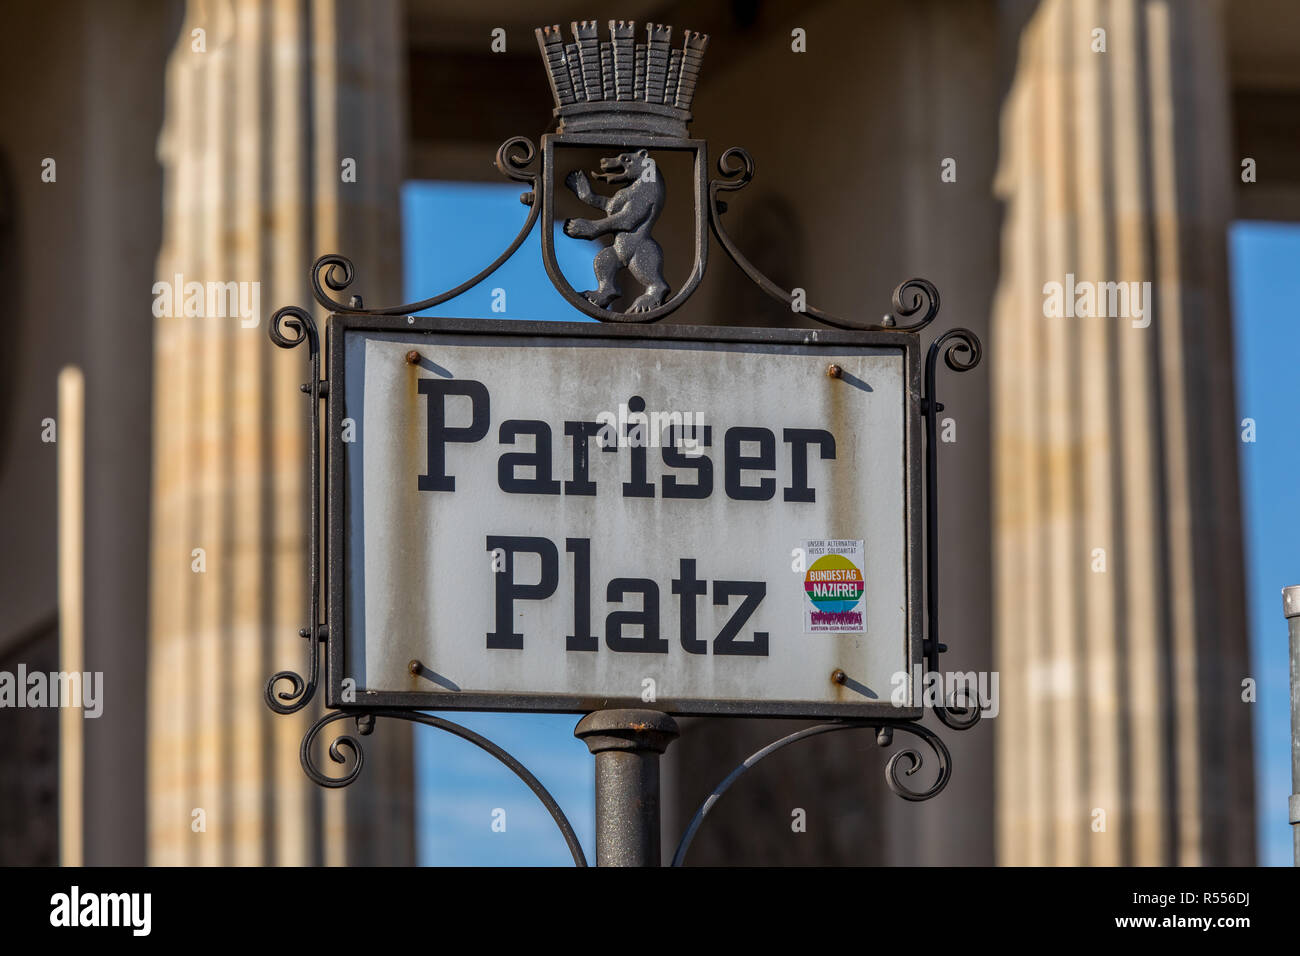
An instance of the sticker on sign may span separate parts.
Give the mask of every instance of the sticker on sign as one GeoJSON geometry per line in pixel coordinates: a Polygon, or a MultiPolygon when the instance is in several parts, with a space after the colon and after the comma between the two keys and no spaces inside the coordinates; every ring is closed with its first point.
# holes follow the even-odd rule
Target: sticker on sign
{"type": "Polygon", "coordinates": [[[669,712],[793,715],[913,715],[891,701],[892,678],[920,657],[917,648],[917,401],[915,352],[910,336],[674,328],[645,330],[561,324],[430,321],[428,331],[396,331],[353,322],[332,330],[331,461],[329,495],[333,521],[331,576],[331,683],[355,680],[357,702],[372,706],[579,711],[648,701],[669,712]],[[340,438],[345,417],[357,425],[351,442],[340,438]]]}
{"type": "Polygon", "coordinates": [[[823,540],[805,542],[805,556],[809,563],[804,582],[807,600],[804,617],[804,632],[863,633],[865,616],[863,610],[865,587],[862,569],[864,562],[864,542],[860,540],[823,540]]]}

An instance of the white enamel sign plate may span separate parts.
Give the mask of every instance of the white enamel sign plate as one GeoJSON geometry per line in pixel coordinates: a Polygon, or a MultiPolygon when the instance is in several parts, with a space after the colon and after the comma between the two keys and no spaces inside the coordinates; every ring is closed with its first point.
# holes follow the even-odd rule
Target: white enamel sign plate
{"type": "Polygon", "coordinates": [[[333,700],[370,706],[585,711],[607,706],[652,706],[672,712],[825,716],[915,716],[907,672],[917,658],[919,487],[907,464],[919,461],[915,353],[905,335],[671,328],[644,330],[590,326],[510,323],[419,319],[425,329],[388,331],[352,323],[331,329],[333,381],[330,422],[331,607],[330,683],[333,700]]]}

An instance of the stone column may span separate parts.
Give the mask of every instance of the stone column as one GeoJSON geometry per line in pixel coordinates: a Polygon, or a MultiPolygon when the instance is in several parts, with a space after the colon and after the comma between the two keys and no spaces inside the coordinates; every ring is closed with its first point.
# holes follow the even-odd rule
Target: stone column
{"type": "MultiPolygon", "coordinates": [[[[1006,202],[1002,273],[989,348],[994,385],[993,451],[996,659],[1002,674],[1002,712],[996,723],[998,860],[1006,864],[1250,864],[1255,859],[1250,713],[1241,691],[1249,672],[1245,624],[1231,332],[1226,270],[1226,230],[1235,163],[1230,159],[1221,5],[1150,0],[1042,0],[1026,20],[1004,112],[997,192],[1006,202]],[[1073,317],[1048,315],[1046,283],[1061,283],[1064,298],[1074,283],[1151,282],[1140,316],[1073,317]]],[[[1114,315],[1104,286],[1094,308],[1114,315]]]]}
{"type": "Polygon", "coordinates": [[[185,288],[173,314],[156,319],[149,709],[149,862],[156,864],[296,864],[412,861],[411,737],[405,725],[381,723],[367,744],[366,770],[349,790],[323,792],[307,780],[298,763],[298,743],[316,705],[293,718],[273,715],[262,700],[265,681],[274,670],[304,668],[306,643],[296,633],[306,623],[307,403],[298,386],[310,375],[305,350],[279,351],[267,340],[268,317],[281,304],[309,305],[308,267],[317,254],[339,251],[358,267],[356,290],[376,302],[400,299],[400,190],[404,103],[399,35],[401,4],[391,0],[359,7],[325,0],[191,4],[168,65],[166,117],[158,151],[165,170],[164,239],[156,270],[159,282],[204,283],[204,315],[187,315],[185,288]],[[208,314],[215,283],[238,283],[253,316],[208,314]],[[340,175],[345,159],[355,160],[355,183],[340,175]],[[202,810],[206,829],[197,833],[197,810],[202,810]]]}

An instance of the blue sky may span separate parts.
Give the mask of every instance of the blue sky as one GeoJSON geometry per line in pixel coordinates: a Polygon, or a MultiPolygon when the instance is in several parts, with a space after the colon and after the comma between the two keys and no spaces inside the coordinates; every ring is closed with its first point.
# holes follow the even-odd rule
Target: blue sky
{"type": "MultiPolygon", "coordinates": [[[[1281,587],[1300,583],[1300,432],[1294,421],[1300,406],[1300,379],[1289,344],[1300,322],[1300,226],[1246,222],[1234,224],[1229,235],[1239,414],[1256,420],[1256,443],[1242,443],[1241,464],[1252,663],[1258,692],[1254,713],[1260,863],[1289,866],[1292,846],[1287,814],[1290,779],[1286,625],[1281,613],[1281,587]]],[[[469,743],[432,728],[416,727],[417,859],[423,865],[569,865],[571,861],[561,837],[540,803],[509,770],[469,743]],[[505,810],[505,831],[492,829],[495,810],[505,810]]],[[[412,302],[461,283],[494,259],[521,227],[528,210],[517,201],[522,185],[410,182],[403,188],[405,299],[412,302]]],[[[594,777],[592,757],[572,734],[578,715],[444,714],[496,741],[525,763],[551,791],[572,821],[589,859],[594,859],[594,777]]],[[[506,265],[478,287],[424,314],[544,320],[584,320],[552,287],[541,264],[540,229],[536,229],[506,265]],[[506,290],[505,313],[493,313],[493,289],[506,290]]],[[[561,267],[576,289],[589,288],[591,252],[570,239],[555,243],[561,267]]]]}
{"type": "MultiPolygon", "coordinates": [[[[403,186],[403,247],[406,302],[418,301],[459,285],[489,265],[509,244],[523,224],[529,211],[517,198],[526,188],[523,184],[412,181],[403,186]]],[[[592,321],[565,302],[551,284],[542,265],[540,227],[536,227],[507,263],[483,282],[454,299],[419,314],[471,318],[592,321]],[[505,312],[493,312],[493,289],[505,290],[505,312]]],[[[562,235],[557,227],[556,257],[563,273],[579,292],[595,285],[591,260],[600,243],[574,240],[562,235]]]]}
{"type": "Polygon", "coordinates": [[[1256,420],[1256,442],[1241,444],[1241,472],[1245,526],[1247,583],[1253,671],[1257,681],[1254,729],[1260,864],[1291,865],[1292,840],[1286,803],[1291,790],[1289,752],[1288,630],[1282,614],[1281,588],[1300,583],[1300,433],[1295,420],[1300,407],[1300,377],[1292,345],[1300,319],[1300,225],[1238,222],[1229,231],[1239,416],[1256,420]]]}

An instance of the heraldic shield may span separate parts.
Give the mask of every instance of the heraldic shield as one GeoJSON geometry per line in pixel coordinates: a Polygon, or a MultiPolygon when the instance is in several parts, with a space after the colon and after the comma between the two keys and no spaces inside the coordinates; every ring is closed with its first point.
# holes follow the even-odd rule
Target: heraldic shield
{"type": "Polygon", "coordinates": [[[647,25],[645,42],[637,43],[632,21],[609,21],[610,39],[601,41],[596,20],[573,22],[571,42],[566,43],[558,25],[536,30],[556,104],[557,132],[543,136],[540,185],[543,259],[549,278],[568,303],[595,319],[610,322],[653,322],[677,308],[692,294],[704,275],[707,259],[708,202],[706,141],[687,138],[687,123],[708,36],[685,30],[682,46],[673,50],[671,26],[647,25]],[[665,274],[663,251],[653,232],[669,200],[669,184],[663,167],[669,154],[687,154],[692,171],[689,181],[672,184],[676,195],[689,183],[694,209],[694,262],[677,288],[665,274]],[[574,239],[599,241],[604,245],[593,255],[591,288],[578,292],[559,268],[556,256],[556,206],[563,189],[596,212],[564,219],[563,234],[574,239]],[[575,155],[589,158],[590,171],[568,160],[575,155]]]}

